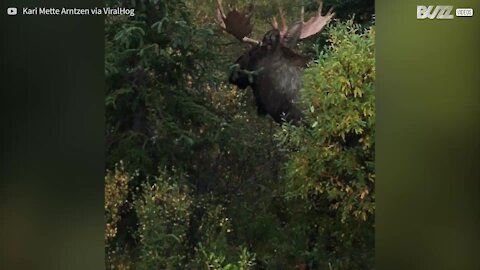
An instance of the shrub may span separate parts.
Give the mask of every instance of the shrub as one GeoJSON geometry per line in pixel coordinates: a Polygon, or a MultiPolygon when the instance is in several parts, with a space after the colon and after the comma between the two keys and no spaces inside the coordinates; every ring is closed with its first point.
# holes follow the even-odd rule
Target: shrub
{"type": "Polygon", "coordinates": [[[299,127],[284,125],[281,132],[277,133],[276,139],[288,158],[285,168],[286,197],[290,200],[301,200],[308,211],[330,216],[320,224],[315,219],[312,225],[320,236],[333,248],[327,248],[328,252],[319,256],[329,261],[334,269],[365,269],[359,266],[373,260],[374,183],[375,179],[374,156],[374,126],[375,122],[374,103],[375,60],[374,55],[374,39],[375,33],[373,27],[364,31],[357,25],[350,21],[346,23],[338,23],[329,29],[328,47],[318,60],[307,69],[304,76],[304,87],[302,93],[302,102],[305,106],[305,126],[299,127]]]}

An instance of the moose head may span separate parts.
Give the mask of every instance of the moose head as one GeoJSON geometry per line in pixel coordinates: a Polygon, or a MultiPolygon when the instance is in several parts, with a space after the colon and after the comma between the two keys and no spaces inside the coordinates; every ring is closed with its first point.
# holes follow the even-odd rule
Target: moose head
{"type": "Polygon", "coordinates": [[[254,26],[250,23],[250,16],[243,12],[239,12],[235,8],[226,14],[223,9],[221,0],[217,0],[217,22],[224,31],[232,35],[239,40],[252,46],[246,52],[237,59],[235,67],[229,78],[229,82],[236,85],[241,89],[251,86],[255,98],[258,115],[270,115],[278,124],[286,120],[297,124],[302,116],[302,111],[297,104],[302,78],[303,70],[308,62],[307,58],[293,51],[294,47],[298,41],[309,37],[321,32],[332,19],[335,14],[331,9],[324,15],[322,15],[322,2],[316,15],[305,22],[304,17],[304,8],[302,7],[299,21],[288,27],[282,10],[279,10],[282,26],[280,30],[275,16],[272,20],[272,29],[265,34],[261,42],[249,37],[254,26]]]}

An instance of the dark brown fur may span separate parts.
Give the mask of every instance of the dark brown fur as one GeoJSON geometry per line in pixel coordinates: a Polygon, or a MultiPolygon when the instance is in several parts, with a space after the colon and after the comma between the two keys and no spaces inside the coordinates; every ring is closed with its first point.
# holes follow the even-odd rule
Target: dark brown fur
{"type": "MultiPolygon", "coordinates": [[[[236,62],[239,68],[230,75],[230,82],[238,86],[239,88],[244,89],[250,86],[252,89],[256,100],[257,110],[260,115],[270,115],[276,122],[280,123],[285,120],[291,122],[297,123],[302,117],[301,109],[297,105],[299,91],[301,87],[302,74],[307,62],[307,58],[300,55],[284,45],[280,40],[280,34],[278,30],[271,30],[265,34],[262,43],[254,47],[238,58],[236,62]]],[[[293,32],[290,36],[295,35],[293,32]]]]}

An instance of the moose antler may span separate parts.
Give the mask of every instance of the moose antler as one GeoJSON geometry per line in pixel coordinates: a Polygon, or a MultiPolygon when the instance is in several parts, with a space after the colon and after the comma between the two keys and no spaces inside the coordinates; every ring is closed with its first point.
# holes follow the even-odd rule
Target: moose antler
{"type": "MultiPolygon", "coordinates": [[[[282,36],[283,36],[287,33],[288,29],[288,28],[284,15],[283,11],[280,7],[279,9],[279,12],[282,24],[282,30],[280,30],[281,37],[282,36]]],[[[274,29],[278,29],[278,23],[276,17],[274,16],[272,21],[272,25],[274,29]]]]}
{"type": "MultiPolygon", "coordinates": [[[[322,31],[325,27],[332,19],[335,15],[332,8],[324,15],[322,16],[323,1],[320,4],[317,14],[306,22],[304,20],[304,8],[302,5],[300,17],[300,22],[295,23],[294,27],[300,26],[301,28],[300,34],[298,39],[304,39],[318,33],[322,31]]],[[[282,24],[282,30],[280,30],[280,36],[285,37],[290,29],[287,25],[282,9],[279,8],[279,13],[281,18],[282,24]]],[[[272,25],[274,29],[278,29],[278,23],[275,15],[272,20],[272,25]]]]}
{"type": "Polygon", "coordinates": [[[333,8],[330,8],[326,15],[322,16],[322,14],[323,2],[320,2],[319,8],[316,16],[315,16],[311,18],[306,22],[304,22],[304,9],[302,6],[301,12],[301,16],[302,28],[300,36],[300,39],[304,39],[317,33],[321,32],[325,27],[332,19],[335,15],[334,11],[333,13],[333,8]]]}
{"type": "Polygon", "coordinates": [[[217,21],[221,28],[228,33],[234,36],[239,40],[246,43],[255,44],[253,45],[259,44],[259,41],[249,38],[248,36],[252,32],[253,26],[250,22],[250,17],[244,13],[240,12],[235,9],[231,10],[225,15],[222,5],[222,0],[217,0],[218,7],[217,8],[217,21]]]}

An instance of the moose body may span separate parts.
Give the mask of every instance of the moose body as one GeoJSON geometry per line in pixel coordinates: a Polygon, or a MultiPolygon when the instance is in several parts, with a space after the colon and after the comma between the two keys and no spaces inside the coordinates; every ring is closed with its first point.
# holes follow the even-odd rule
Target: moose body
{"type": "Polygon", "coordinates": [[[299,39],[305,38],[321,31],[334,15],[330,10],[325,17],[321,15],[322,4],[317,15],[306,22],[303,22],[303,7],[301,21],[296,23],[292,27],[287,28],[282,11],[280,11],[283,27],[282,31],[278,29],[278,25],[275,18],[272,23],[273,29],[267,32],[261,42],[246,37],[251,31],[250,18],[234,9],[225,15],[222,9],[220,0],[218,0],[218,18],[223,29],[232,34],[240,40],[254,45],[235,62],[237,67],[230,76],[229,82],[235,84],[241,89],[251,86],[255,98],[258,115],[269,115],[278,123],[285,121],[298,123],[302,116],[302,111],[298,104],[299,94],[302,84],[302,76],[304,68],[308,62],[307,58],[296,53],[292,49],[299,39]]]}
{"type": "Polygon", "coordinates": [[[280,122],[284,119],[288,121],[298,122],[302,115],[301,111],[298,107],[297,100],[299,96],[298,94],[301,87],[301,75],[304,73],[302,67],[294,64],[289,59],[285,59],[283,55],[279,52],[275,52],[271,59],[260,61],[258,65],[260,70],[255,82],[251,87],[255,97],[258,113],[263,115],[268,114],[277,122],[280,122]]]}
{"type": "MultiPolygon", "coordinates": [[[[252,88],[256,103],[258,114],[263,115],[269,114],[276,122],[287,121],[298,122],[302,114],[297,104],[298,94],[301,87],[303,68],[306,63],[306,59],[300,58],[288,49],[282,46],[278,43],[274,44],[263,43],[253,48],[248,52],[240,57],[236,63],[239,67],[239,71],[232,72],[229,81],[244,90],[248,85],[252,88]],[[244,70],[248,72],[241,72],[244,70]]],[[[273,34],[279,34],[277,30],[272,30],[273,34]]]]}

